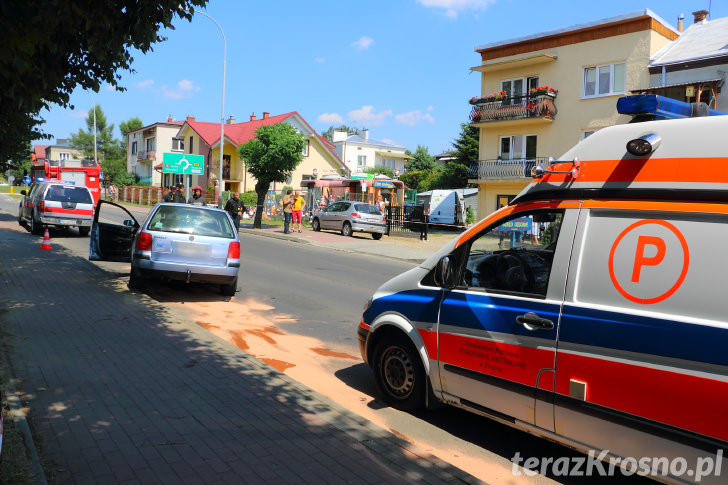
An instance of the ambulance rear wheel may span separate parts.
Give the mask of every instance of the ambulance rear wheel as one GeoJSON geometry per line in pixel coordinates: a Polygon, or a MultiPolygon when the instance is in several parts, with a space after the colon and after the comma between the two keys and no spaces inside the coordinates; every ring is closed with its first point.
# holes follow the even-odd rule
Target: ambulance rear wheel
{"type": "Polygon", "coordinates": [[[87,226],[80,226],[79,228],[78,226],[79,236],[82,236],[80,237],[88,236],[91,228],[87,226]]]}
{"type": "Polygon", "coordinates": [[[425,407],[426,385],[426,377],[420,357],[412,343],[403,336],[390,336],[379,342],[375,350],[373,362],[373,371],[377,388],[389,405],[397,409],[407,411],[419,409],[425,407]]]}
{"type": "Polygon", "coordinates": [[[35,220],[35,218],[31,213],[30,222],[30,229],[31,233],[37,235],[41,235],[43,232],[43,225],[35,220]]]}

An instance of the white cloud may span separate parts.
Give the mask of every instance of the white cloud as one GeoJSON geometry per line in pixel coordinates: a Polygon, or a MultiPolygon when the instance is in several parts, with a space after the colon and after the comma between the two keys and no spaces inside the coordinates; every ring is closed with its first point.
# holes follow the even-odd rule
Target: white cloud
{"type": "Polygon", "coordinates": [[[352,43],[352,46],[356,47],[358,51],[359,50],[367,50],[371,45],[374,41],[373,39],[365,35],[356,41],[352,43]]]}
{"type": "Polygon", "coordinates": [[[323,63],[325,62],[325,58],[321,57],[316,57],[315,60],[316,63],[323,63]]]}
{"type": "Polygon", "coordinates": [[[388,116],[392,116],[392,111],[388,110],[377,113],[374,110],[373,106],[369,105],[367,106],[363,106],[361,109],[350,111],[348,115],[349,120],[360,125],[366,126],[370,126],[382,124],[388,116]]]}
{"type": "Polygon", "coordinates": [[[87,111],[72,111],[69,115],[73,118],[82,119],[86,119],[88,116],[89,112],[87,111]]]}
{"type": "Polygon", "coordinates": [[[138,88],[143,89],[149,88],[153,86],[154,82],[152,79],[148,79],[140,82],[136,84],[137,89],[138,88]]]}
{"type": "Polygon", "coordinates": [[[339,114],[333,113],[324,113],[318,116],[317,120],[322,123],[337,123],[339,124],[344,122],[343,118],[339,114]]]}
{"type": "Polygon", "coordinates": [[[409,126],[414,126],[419,123],[424,122],[434,123],[435,119],[428,113],[424,113],[420,110],[415,110],[409,112],[395,115],[395,119],[398,123],[403,124],[409,126]]]}
{"type": "Polygon", "coordinates": [[[456,18],[460,12],[469,10],[480,11],[484,11],[489,5],[493,4],[497,0],[417,0],[423,7],[442,9],[445,11],[445,15],[450,18],[456,18]]]}
{"type": "Polygon", "coordinates": [[[195,82],[188,80],[180,80],[174,88],[170,88],[166,85],[162,86],[161,90],[164,97],[170,99],[176,99],[189,98],[192,93],[200,91],[200,88],[193,83],[195,82]]]}

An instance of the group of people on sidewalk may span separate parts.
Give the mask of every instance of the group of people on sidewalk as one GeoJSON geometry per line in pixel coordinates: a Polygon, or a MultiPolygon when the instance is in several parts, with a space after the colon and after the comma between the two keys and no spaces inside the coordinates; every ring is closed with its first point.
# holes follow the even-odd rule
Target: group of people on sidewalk
{"type": "Polygon", "coordinates": [[[292,232],[289,228],[292,220],[294,227],[297,223],[297,229],[300,234],[301,232],[303,210],[306,204],[305,199],[301,196],[299,191],[295,190],[295,195],[291,196],[292,190],[288,189],[281,201],[283,207],[284,219],[284,233],[287,234],[292,232]]]}
{"type": "Polygon", "coordinates": [[[184,191],[184,185],[180,183],[169,186],[169,191],[163,198],[163,202],[185,203],[195,205],[202,205],[206,207],[207,203],[205,199],[202,195],[202,187],[198,185],[193,188],[193,195],[187,200],[185,200],[184,191]]]}

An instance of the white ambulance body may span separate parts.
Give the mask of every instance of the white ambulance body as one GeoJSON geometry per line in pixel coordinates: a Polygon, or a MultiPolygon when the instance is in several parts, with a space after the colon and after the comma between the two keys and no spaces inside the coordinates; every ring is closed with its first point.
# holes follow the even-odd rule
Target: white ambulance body
{"type": "Polygon", "coordinates": [[[728,115],[680,120],[637,123],[604,128],[577,145],[546,170],[507,206],[488,216],[415,268],[382,285],[366,305],[357,333],[363,359],[372,369],[378,389],[392,406],[407,410],[426,406],[436,400],[478,413],[588,453],[593,449],[606,460],[635,460],[636,472],[667,483],[728,483],[728,171],[728,115]],[[534,224],[539,228],[537,237],[526,237],[534,224]]]}

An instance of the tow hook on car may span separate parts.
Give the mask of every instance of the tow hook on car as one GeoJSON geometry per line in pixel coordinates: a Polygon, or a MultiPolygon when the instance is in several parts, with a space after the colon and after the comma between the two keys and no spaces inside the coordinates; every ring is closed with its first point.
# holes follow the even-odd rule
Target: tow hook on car
{"type": "Polygon", "coordinates": [[[192,270],[188,269],[187,270],[186,276],[185,283],[190,283],[191,277],[191,271],[192,270]]]}

